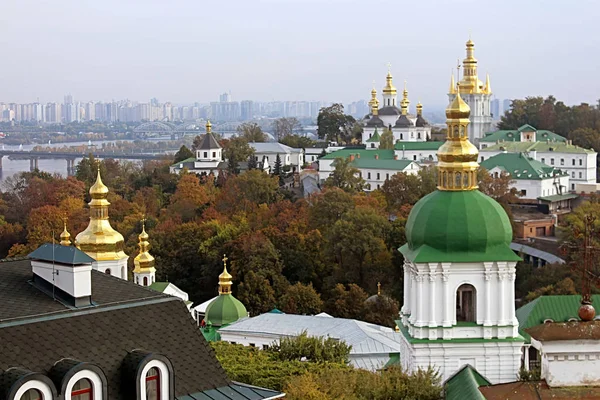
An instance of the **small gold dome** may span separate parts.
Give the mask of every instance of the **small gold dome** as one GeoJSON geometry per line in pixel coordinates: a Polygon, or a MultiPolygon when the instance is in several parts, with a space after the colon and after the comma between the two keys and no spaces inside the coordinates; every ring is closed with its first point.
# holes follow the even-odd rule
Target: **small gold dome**
{"type": "Polygon", "coordinates": [[[138,237],[139,241],[138,245],[140,250],[138,255],[134,258],[134,273],[155,272],[154,264],[156,259],[149,253],[150,247],[150,243],[148,242],[149,236],[145,230],[145,222],[142,226],[142,231],[138,237]]]}
{"type": "Polygon", "coordinates": [[[383,93],[386,94],[392,94],[392,95],[397,93],[397,89],[396,88],[393,84],[393,77],[390,71],[388,71],[388,73],[386,77],[386,85],[383,89],[383,93]]]}
{"type": "Polygon", "coordinates": [[[446,111],[446,115],[447,119],[468,119],[470,115],[470,108],[468,104],[461,98],[460,93],[458,93],[454,99],[451,104],[447,107],[446,111]]]}
{"type": "Polygon", "coordinates": [[[207,122],[205,126],[206,129],[206,133],[211,133],[212,127],[212,125],[210,121],[211,120],[207,120],[207,122]]]}
{"type": "Polygon", "coordinates": [[[469,47],[474,47],[474,42],[469,38],[470,39],[466,42],[466,46],[469,47]]]}
{"type": "Polygon", "coordinates": [[[224,266],[223,272],[219,275],[219,294],[231,294],[232,279],[232,275],[228,274],[226,263],[228,259],[225,254],[223,259],[222,259],[224,266]]]}
{"type": "Polygon", "coordinates": [[[65,216],[63,219],[64,227],[63,231],[60,235],[60,245],[65,246],[70,246],[71,244],[71,239],[70,241],[71,236],[67,229],[67,219],[65,216]]]}
{"type": "Polygon", "coordinates": [[[89,193],[93,199],[98,199],[104,197],[108,194],[109,190],[107,186],[103,184],[100,173],[100,170],[98,166],[97,177],[96,182],[90,188],[89,193]]]}

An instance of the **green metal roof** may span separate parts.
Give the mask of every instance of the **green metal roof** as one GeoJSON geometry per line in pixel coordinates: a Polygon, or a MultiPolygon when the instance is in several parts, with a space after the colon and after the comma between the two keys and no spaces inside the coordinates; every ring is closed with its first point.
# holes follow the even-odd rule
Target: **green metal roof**
{"type": "Polygon", "coordinates": [[[175,168],[179,168],[179,165],[183,163],[195,162],[196,160],[196,158],[194,157],[190,157],[190,158],[180,161],[171,165],[171,167],[175,168]]]}
{"type": "MultiPolygon", "coordinates": [[[[325,159],[329,159],[334,160],[338,158],[346,158],[351,155],[360,155],[360,158],[367,157],[374,157],[374,150],[361,149],[351,148],[345,148],[328,154],[322,157],[321,156],[321,160],[325,159]]],[[[394,159],[394,150],[390,149],[388,150],[384,150],[378,149],[377,153],[380,159],[394,159]]]]}
{"type": "Polygon", "coordinates": [[[538,197],[539,200],[547,202],[553,202],[567,200],[574,199],[579,197],[579,195],[575,194],[568,193],[566,194],[560,194],[541,197],[538,197]]]}
{"type": "Polygon", "coordinates": [[[73,265],[90,264],[95,261],[94,259],[85,253],[73,246],[62,246],[64,245],[46,243],[42,245],[28,255],[29,258],[39,260],[60,263],[60,264],[73,265]]]}
{"type": "Polygon", "coordinates": [[[437,190],[419,200],[411,210],[406,225],[406,233],[407,243],[398,250],[407,258],[414,262],[472,262],[495,261],[518,261],[522,260],[509,248],[512,238],[512,228],[507,214],[499,203],[477,190],[452,192],[437,190]]]}
{"type": "Polygon", "coordinates": [[[395,365],[400,365],[400,361],[401,361],[400,357],[400,353],[390,353],[389,356],[390,358],[387,363],[383,366],[384,369],[395,365]]]}
{"type": "Polygon", "coordinates": [[[592,154],[596,151],[586,149],[578,146],[560,142],[541,142],[506,142],[498,143],[481,150],[480,152],[496,151],[519,152],[525,153],[533,151],[544,152],[570,153],[577,154],[592,154]]]}
{"type": "Polygon", "coordinates": [[[176,400],[259,400],[284,398],[284,393],[279,392],[272,390],[236,382],[232,382],[229,386],[220,387],[215,389],[210,389],[202,392],[176,397],[176,400]]]}
{"type": "MultiPolygon", "coordinates": [[[[549,296],[542,296],[523,306],[516,310],[516,316],[519,322],[519,332],[529,343],[530,335],[524,330],[541,324],[547,319],[550,319],[555,322],[566,322],[572,318],[579,320],[578,311],[581,300],[581,295],[551,295],[549,296]]],[[[594,304],[600,304],[600,295],[592,295],[592,300],[594,304]]]]}
{"type": "Polygon", "coordinates": [[[200,329],[203,335],[207,341],[212,342],[216,342],[221,340],[221,337],[219,331],[218,333],[218,329],[212,326],[206,326],[208,327],[200,328],[200,329]]]}
{"type": "Polygon", "coordinates": [[[231,294],[221,294],[207,306],[204,320],[211,322],[214,326],[220,327],[234,322],[242,318],[247,316],[247,311],[244,305],[231,294]]]}
{"type": "Polygon", "coordinates": [[[508,142],[521,142],[521,132],[529,132],[531,131],[536,132],[536,140],[541,142],[548,140],[558,142],[567,142],[566,138],[553,132],[546,130],[538,130],[530,125],[526,124],[515,130],[502,130],[486,133],[485,137],[481,138],[479,142],[486,142],[486,143],[499,141],[508,142]]]}
{"type": "Polygon", "coordinates": [[[149,284],[149,288],[158,292],[163,293],[169,285],[171,283],[167,282],[155,282],[150,285],[149,284]]]}
{"type": "Polygon", "coordinates": [[[371,153],[371,157],[367,157],[355,158],[351,164],[357,168],[390,170],[399,171],[403,171],[414,161],[403,159],[399,160],[389,159],[375,159],[374,156],[376,153],[372,151],[371,153]]]}
{"type": "Polygon", "coordinates": [[[432,141],[416,142],[400,141],[395,142],[395,149],[398,150],[438,150],[444,142],[442,141],[432,141]]]}
{"type": "Polygon", "coordinates": [[[380,136],[376,127],[374,133],[372,136],[372,137],[367,140],[367,142],[380,142],[380,136]]]}
{"type": "Polygon", "coordinates": [[[485,398],[479,390],[479,386],[487,386],[491,385],[491,382],[481,375],[475,368],[468,364],[466,364],[448,379],[445,384],[445,400],[485,400],[485,398]]]}
{"type": "Polygon", "coordinates": [[[530,180],[536,180],[551,179],[557,176],[568,176],[568,173],[561,170],[545,164],[530,157],[523,153],[500,153],[481,162],[480,165],[489,171],[496,167],[500,168],[510,175],[511,179],[530,180]]]}

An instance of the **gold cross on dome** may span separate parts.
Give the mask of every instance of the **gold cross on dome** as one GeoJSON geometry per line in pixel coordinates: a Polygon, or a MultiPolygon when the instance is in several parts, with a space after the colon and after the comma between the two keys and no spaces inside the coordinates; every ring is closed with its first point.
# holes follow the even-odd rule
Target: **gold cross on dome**
{"type": "Polygon", "coordinates": [[[381,295],[381,284],[379,281],[377,284],[378,291],[378,295],[381,295]]]}
{"type": "Polygon", "coordinates": [[[391,68],[392,66],[391,62],[389,62],[387,63],[388,71],[389,72],[391,72],[391,68]]]}
{"type": "Polygon", "coordinates": [[[226,266],[226,262],[227,264],[228,259],[225,253],[222,260],[223,262],[225,268],[226,266]]]}

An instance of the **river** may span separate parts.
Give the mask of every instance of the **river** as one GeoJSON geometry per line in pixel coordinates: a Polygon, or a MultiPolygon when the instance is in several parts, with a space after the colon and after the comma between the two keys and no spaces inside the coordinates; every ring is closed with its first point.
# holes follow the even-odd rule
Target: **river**
{"type": "MultiPolygon", "coordinates": [[[[8,177],[24,171],[30,171],[30,159],[20,160],[10,160],[9,157],[4,157],[2,161],[2,168],[0,171],[0,184],[8,177]]],[[[58,173],[63,176],[67,176],[67,162],[63,159],[39,159],[38,166],[40,171],[48,172],[53,174],[58,173]]],[[[41,144],[30,144],[28,145],[0,145],[0,148],[6,150],[16,150],[29,151],[41,144]]],[[[90,144],[88,140],[79,142],[57,143],[43,144],[44,147],[52,147],[75,146],[90,144]]],[[[114,143],[114,140],[103,140],[101,141],[92,141],[92,145],[101,146],[105,143],[114,143]]],[[[81,161],[81,158],[76,158],[75,166],[81,161]]],[[[132,140],[117,140],[120,142],[132,140]]],[[[164,139],[149,139],[152,140],[166,140],[164,139]]]]}

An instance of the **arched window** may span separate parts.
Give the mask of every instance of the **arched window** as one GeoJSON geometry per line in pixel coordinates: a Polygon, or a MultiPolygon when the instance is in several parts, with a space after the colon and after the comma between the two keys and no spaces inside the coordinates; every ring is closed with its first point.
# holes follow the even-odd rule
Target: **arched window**
{"type": "Polygon", "coordinates": [[[90,380],[86,378],[82,378],[77,381],[73,386],[71,393],[71,400],[93,400],[93,389],[92,384],[90,380]]]}
{"type": "Polygon", "coordinates": [[[146,377],[146,400],[161,400],[160,393],[160,374],[158,368],[154,367],[147,372],[146,377]]]}
{"type": "Polygon", "coordinates": [[[457,289],[456,298],[456,321],[472,322],[476,322],[476,290],[473,285],[467,284],[463,284],[457,289]]]}
{"type": "Polygon", "coordinates": [[[148,279],[147,277],[143,277],[143,286],[148,286],[148,279]]]}
{"type": "Polygon", "coordinates": [[[38,389],[32,388],[28,390],[21,396],[20,400],[43,400],[42,394],[41,393],[38,389]]]}
{"type": "Polygon", "coordinates": [[[460,172],[456,172],[455,175],[455,183],[454,187],[456,188],[460,188],[461,186],[461,174],[460,172]]]}
{"type": "Polygon", "coordinates": [[[112,269],[108,268],[105,270],[105,274],[111,275],[111,270],[112,269]]]}

